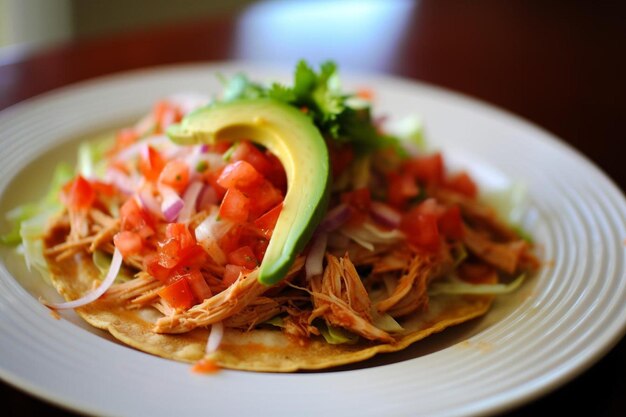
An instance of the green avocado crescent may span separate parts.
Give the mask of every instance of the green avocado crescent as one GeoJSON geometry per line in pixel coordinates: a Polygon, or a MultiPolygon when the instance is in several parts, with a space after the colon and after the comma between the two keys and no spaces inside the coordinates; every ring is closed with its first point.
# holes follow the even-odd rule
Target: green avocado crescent
{"type": "Polygon", "coordinates": [[[259,270],[259,281],[269,286],[282,280],[298,255],[303,250],[325,213],[328,203],[330,183],[330,169],[328,151],[323,137],[310,119],[296,108],[272,99],[261,98],[257,99],[246,99],[217,104],[197,110],[186,116],[180,124],[170,126],[166,133],[175,143],[184,144],[214,143],[218,141],[235,141],[246,138],[265,147],[279,158],[286,172],[288,185],[282,209],[259,270]]]}

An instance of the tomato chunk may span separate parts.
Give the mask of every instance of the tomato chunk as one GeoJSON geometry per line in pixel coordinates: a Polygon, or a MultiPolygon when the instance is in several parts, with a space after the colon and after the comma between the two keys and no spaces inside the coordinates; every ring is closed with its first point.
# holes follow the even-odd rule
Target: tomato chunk
{"type": "Polygon", "coordinates": [[[196,300],[187,279],[181,277],[170,284],[159,290],[157,294],[167,302],[171,307],[176,308],[188,309],[196,303],[196,300]]]}
{"type": "Polygon", "coordinates": [[[158,180],[161,173],[166,164],[165,159],[161,156],[159,152],[149,145],[141,151],[138,165],[141,173],[148,181],[154,182],[158,180]]]}
{"type": "Polygon", "coordinates": [[[388,189],[387,190],[387,200],[389,204],[397,208],[403,208],[409,200],[419,195],[420,189],[414,177],[406,173],[402,173],[390,172],[387,176],[388,189]]]}
{"type": "Polygon", "coordinates": [[[152,221],[146,211],[143,210],[138,204],[134,198],[130,198],[120,207],[121,229],[135,232],[144,239],[154,235],[155,231],[152,225],[152,221]]]}
{"type": "Polygon", "coordinates": [[[231,188],[227,190],[219,209],[219,216],[225,219],[240,223],[246,222],[248,218],[250,205],[250,199],[236,188],[231,188]]]}
{"type": "Polygon", "coordinates": [[[253,269],[258,266],[258,262],[254,253],[250,246],[243,246],[233,251],[228,253],[227,258],[229,263],[232,264],[245,267],[247,269],[253,269]]]}
{"type": "Polygon", "coordinates": [[[189,180],[189,167],[184,161],[175,159],[167,163],[163,168],[159,177],[159,181],[163,184],[171,187],[176,190],[179,194],[182,193],[188,184],[189,180]]]}
{"type": "Polygon", "coordinates": [[[409,160],[405,165],[408,173],[409,173],[419,180],[426,183],[441,184],[444,178],[444,164],[442,155],[440,153],[436,153],[429,156],[419,157],[409,160]]]}
{"type": "Polygon", "coordinates": [[[447,209],[439,218],[438,222],[438,226],[442,234],[447,237],[453,239],[462,239],[464,235],[464,228],[460,210],[458,206],[452,206],[447,209]]]}
{"type": "Polygon", "coordinates": [[[67,183],[63,188],[63,193],[62,198],[67,207],[71,210],[86,210],[92,206],[96,199],[96,194],[90,182],[79,175],[73,180],[67,183]]]}
{"type": "Polygon", "coordinates": [[[172,103],[166,100],[163,100],[156,103],[153,109],[153,116],[155,120],[155,127],[156,133],[161,133],[165,131],[170,124],[177,122],[181,120],[183,115],[181,111],[172,103]]]}
{"type": "Polygon", "coordinates": [[[241,190],[249,200],[249,204],[248,208],[249,212],[249,219],[253,221],[272,208],[283,201],[283,194],[267,180],[263,179],[260,183],[252,187],[241,190]]]}
{"type": "Polygon", "coordinates": [[[240,160],[226,166],[220,175],[217,179],[217,183],[222,187],[227,189],[232,187],[243,188],[253,186],[262,180],[263,178],[255,168],[255,167],[246,161],[240,160]]]}
{"type": "Polygon", "coordinates": [[[255,226],[259,229],[264,236],[269,239],[271,237],[277,221],[283,206],[282,202],[277,205],[259,217],[254,221],[255,226]]]}
{"type": "Polygon", "coordinates": [[[475,198],[478,193],[478,188],[476,184],[469,175],[465,172],[461,172],[452,176],[452,177],[446,180],[445,186],[466,196],[471,198],[475,198]]]}
{"type": "Polygon", "coordinates": [[[406,235],[409,242],[423,249],[430,251],[436,251],[440,243],[437,216],[433,214],[427,214],[420,211],[419,206],[417,206],[404,215],[401,221],[400,228],[406,235]]]}
{"type": "Polygon", "coordinates": [[[143,243],[141,238],[137,233],[129,231],[121,231],[114,235],[113,239],[115,247],[118,249],[124,258],[131,256],[140,252],[143,246],[143,243]]]}
{"type": "Polygon", "coordinates": [[[210,298],[212,296],[212,292],[209,286],[206,282],[201,272],[197,269],[193,269],[188,273],[183,276],[188,282],[193,293],[196,299],[200,301],[210,298]]]}

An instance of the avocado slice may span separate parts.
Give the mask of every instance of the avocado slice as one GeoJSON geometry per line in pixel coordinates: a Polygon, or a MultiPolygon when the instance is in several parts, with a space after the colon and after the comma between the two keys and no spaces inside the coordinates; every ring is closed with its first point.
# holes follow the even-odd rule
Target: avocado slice
{"type": "Polygon", "coordinates": [[[279,158],[286,172],[288,186],[282,209],[259,271],[259,282],[268,285],[275,284],[285,276],[299,253],[303,250],[325,213],[328,203],[330,184],[330,168],[328,151],[324,139],[310,118],[293,107],[270,98],[258,98],[219,103],[195,111],[185,117],[180,124],[172,125],[166,133],[176,143],[183,144],[214,143],[218,141],[236,141],[245,138],[264,146],[279,158]]]}

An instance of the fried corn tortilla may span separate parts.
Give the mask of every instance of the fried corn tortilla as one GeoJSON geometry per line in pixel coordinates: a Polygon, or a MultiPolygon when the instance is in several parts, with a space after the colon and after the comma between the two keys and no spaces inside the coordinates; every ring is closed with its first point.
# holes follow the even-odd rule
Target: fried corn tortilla
{"type": "MultiPolygon", "coordinates": [[[[485,314],[489,309],[493,299],[491,295],[457,296],[439,295],[430,298],[428,310],[399,321],[405,331],[394,333],[395,343],[378,343],[361,340],[355,344],[329,344],[320,336],[305,340],[288,336],[278,329],[253,329],[248,331],[226,328],[223,340],[215,357],[217,364],[224,368],[253,371],[276,372],[291,372],[299,370],[317,370],[360,362],[382,352],[394,352],[404,349],[411,344],[453,325],[459,324],[485,314]]],[[[107,303],[106,295],[99,300],[76,310],[81,317],[94,327],[106,330],[114,337],[129,346],[145,352],[166,358],[190,363],[203,358],[209,330],[200,328],[181,334],[159,334],[153,331],[155,321],[163,315],[152,308],[129,310],[119,305],[107,303]]],[[[68,300],[76,299],[94,287],[94,283],[100,276],[89,255],[79,252],[73,257],[59,262],[48,257],[51,279],[58,292],[68,300]]]]}

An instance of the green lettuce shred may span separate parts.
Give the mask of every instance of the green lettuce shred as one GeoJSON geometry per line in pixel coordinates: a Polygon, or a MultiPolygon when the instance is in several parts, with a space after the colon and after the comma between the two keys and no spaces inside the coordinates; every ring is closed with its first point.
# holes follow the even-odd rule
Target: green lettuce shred
{"type": "Polygon", "coordinates": [[[327,343],[332,344],[353,344],[358,342],[359,336],[349,332],[341,328],[325,324],[321,324],[317,326],[327,343]]]}
{"type": "Polygon", "coordinates": [[[447,295],[460,295],[464,294],[473,295],[495,295],[512,293],[519,288],[525,279],[525,274],[522,274],[511,282],[507,284],[502,283],[494,284],[472,284],[461,280],[457,278],[451,278],[447,281],[436,282],[430,285],[428,293],[432,296],[444,294],[447,295]]]}

